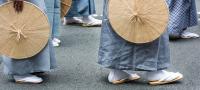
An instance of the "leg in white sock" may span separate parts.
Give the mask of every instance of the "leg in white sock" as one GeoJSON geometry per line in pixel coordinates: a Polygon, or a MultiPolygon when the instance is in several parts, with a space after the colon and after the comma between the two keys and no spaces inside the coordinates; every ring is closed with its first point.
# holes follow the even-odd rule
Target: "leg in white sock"
{"type": "Polygon", "coordinates": [[[83,19],[84,24],[83,22],[83,26],[100,26],[102,24],[102,20],[99,20],[93,17],[91,16],[93,15],[88,15],[90,16],[83,16],[82,21],[83,19]]]}
{"type": "Polygon", "coordinates": [[[112,69],[108,77],[109,82],[113,83],[114,84],[119,84],[124,83],[130,81],[136,80],[140,78],[140,76],[136,74],[131,74],[133,73],[130,74],[125,72],[121,70],[116,70],[112,69]]]}
{"type": "Polygon", "coordinates": [[[108,80],[111,82],[117,80],[125,79],[130,76],[129,75],[129,74],[125,72],[120,70],[116,70],[112,69],[108,77],[108,80]]]}
{"type": "Polygon", "coordinates": [[[161,70],[157,71],[147,72],[147,78],[150,82],[150,84],[155,85],[165,84],[177,81],[183,78],[183,75],[177,72],[176,73],[172,72],[169,72],[164,70],[161,70]]]}

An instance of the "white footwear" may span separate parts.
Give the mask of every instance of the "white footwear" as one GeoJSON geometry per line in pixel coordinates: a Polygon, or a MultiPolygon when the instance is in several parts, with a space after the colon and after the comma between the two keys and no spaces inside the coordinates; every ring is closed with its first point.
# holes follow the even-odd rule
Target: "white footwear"
{"type": "Polygon", "coordinates": [[[121,84],[127,82],[136,80],[140,79],[140,76],[136,74],[129,74],[123,71],[119,70],[113,70],[109,73],[108,77],[108,81],[113,84],[121,84]]]}
{"type": "Polygon", "coordinates": [[[154,85],[159,85],[166,84],[178,81],[182,79],[183,77],[183,75],[182,74],[178,72],[174,73],[175,72],[170,72],[163,70],[159,70],[161,71],[149,72],[147,74],[147,78],[149,82],[149,84],[154,85]]]}
{"type": "Polygon", "coordinates": [[[194,38],[199,38],[200,36],[198,34],[190,32],[184,32],[181,34],[181,38],[185,39],[194,38]]]}
{"type": "Polygon", "coordinates": [[[53,38],[53,41],[59,43],[60,45],[61,42],[62,41],[57,38],[53,38]]]}
{"type": "Polygon", "coordinates": [[[52,39],[52,43],[54,47],[58,47],[60,44],[57,42],[53,40],[52,39]]]}
{"type": "Polygon", "coordinates": [[[98,15],[96,14],[92,14],[92,17],[98,17],[98,15]]]}
{"type": "Polygon", "coordinates": [[[74,24],[83,24],[83,21],[77,17],[74,17],[70,18],[64,18],[63,21],[63,25],[74,24]]]}
{"type": "Polygon", "coordinates": [[[43,79],[34,75],[28,75],[22,76],[14,75],[14,79],[16,83],[29,83],[38,84],[44,81],[43,80],[43,79]]]}
{"type": "Polygon", "coordinates": [[[90,16],[85,17],[87,16],[83,17],[82,21],[83,19],[83,25],[82,26],[88,27],[97,26],[101,26],[102,24],[102,20],[95,19],[95,18],[90,15],[90,16]]]}

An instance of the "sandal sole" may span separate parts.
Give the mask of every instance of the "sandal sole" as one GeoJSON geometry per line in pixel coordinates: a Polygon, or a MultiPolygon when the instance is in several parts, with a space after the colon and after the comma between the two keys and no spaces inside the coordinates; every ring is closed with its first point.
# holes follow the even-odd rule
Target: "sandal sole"
{"type": "Polygon", "coordinates": [[[177,77],[176,79],[170,81],[164,82],[152,81],[149,82],[150,85],[162,85],[171,83],[182,79],[184,77],[179,77],[181,76],[177,77]]]}

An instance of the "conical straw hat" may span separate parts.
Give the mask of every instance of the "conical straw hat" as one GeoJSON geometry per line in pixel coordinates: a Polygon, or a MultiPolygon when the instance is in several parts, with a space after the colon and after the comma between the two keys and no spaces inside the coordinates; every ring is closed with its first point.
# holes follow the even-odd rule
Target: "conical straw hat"
{"type": "Polygon", "coordinates": [[[50,33],[50,28],[47,17],[46,16],[38,7],[28,2],[24,2],[24,8],[22,12],[21,13],[17,13],[14,9],[13,6],[13,2],[9,2],[0,6],[0,49],[0,53],[7,56],[11,58],[18,59],[22,59],[31,57],[35,55],[41,51],[44,48],[48,41],[50,33]]]}
{"type": "Polygon", "coordinates": [[[72,0],[61,0],[61,18],[62,18],[66,15],[70,8],[72,3],[72,0]]]}
{"type": "Polygon", "coordinates": [[[117,34],[126,40],[130,42],[137,43],[146,43],[151,42],[160,37],[166,30],[166,28],[168,23],[169,15],[169,11],[166,3],[165,0],[109,0],[108,11],[108,15],[111,25],[117,34]]]}

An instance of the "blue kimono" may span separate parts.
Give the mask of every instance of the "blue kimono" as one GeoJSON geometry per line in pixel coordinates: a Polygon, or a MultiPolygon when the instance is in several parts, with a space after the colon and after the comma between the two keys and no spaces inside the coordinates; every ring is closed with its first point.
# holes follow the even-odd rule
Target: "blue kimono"
{"type": "Polygon", "coordinates": [[[72,0],[73,2],[72,1],[72,6],[67,15],[67,17],[77,17],[84,16],[88,16],[92,14],[95,14],[96,12],[95,8],[95,4],[94,0],[72,0]]]}
{"type": "Polygon", "coordinates": [[[162,70],[168,68],[170,64],[170,59],[169,42],[169,38],[167,33],[163,34],[161,37],[154,41],[149,43],[143,44],[137,44],[126,41],[113,31],[113,28],[112,28],[108,19],[108,14],[107,7],[109,0],[104,0],[104,11],[103,22],[102,27],[100,44],[99,53],[99,59],[98,63],[104,67],[107,68],[121,70],[130,70],[149,71],[162,70]]]}
{"type": "Polygon", "coordinates": [[[194,26],[198,24],[198,19],[196,7],[195,2],[195,0],[167,0],[167,2],[169,6],[170,14],[170,18],[168,27],[168,31],[170,35],[170,37],[179,37],[183,31],[187,29],[189,27],[190,27],[194,26]]]}
{"type": "Polygon", "coordinates": [[[49,20],[50,23],[52,27],[51,26],[52,30],[52,38],[55,38],[53,37],[57,38],[59,36],[59,32],[58,29],[59,31],[60,21],[60,0],[45,0],[46,5],[47,9],[47,13],[49,20]]]}
{"type": "MultiPolygon", "coordinates": [[[[23,75],[32,73],[37,72],[45,72],[50,71],[50,70],[55,68],[56,66],[56,61],[54,52],[53,48],[52,43],[49,42],[46,46],[41,52],[36,55],[32,57],[20,60],[16,60],[8,57],[7,56],[3,56],[3,58],[4,70],[5,74],[14,75],[23,75]]],[[[26,0],[29,2],[33,3],[39,7],[39,8],[45,12],[46,9],[45,6],[44,0],[26,0]]],[[[4,3],[5,2],[7,1],[5,0],[0,0],[0,4],[4,3]]]]}

